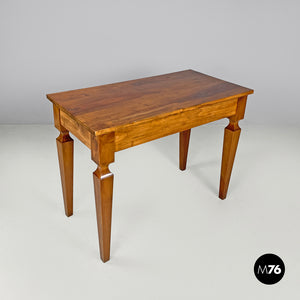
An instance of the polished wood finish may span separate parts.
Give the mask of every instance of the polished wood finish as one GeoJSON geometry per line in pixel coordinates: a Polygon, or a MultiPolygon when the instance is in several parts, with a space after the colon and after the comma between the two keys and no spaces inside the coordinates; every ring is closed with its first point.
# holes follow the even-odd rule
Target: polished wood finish
{"type": "Polygon", "coordinates": [[[54,105],[54,114],[55,126],[60,130],[60,134],[56,140],[60,170],[63,195],[65,212],[66,216],[70,217],[73,213],[73,150],[74,148],[73,143],[73,139],[69,136],[69,132],[61,125],[60,118],[60,113],[58,109],[54,105]]]}
{"type": "Polygon", "coordinates": [[[98,229],[100,253],[100,256],[103,262],[109,261],[110,257],[111,226],[112,208],[113,182],[113,175],[109,169],[109,164],[114,161],[114,133],[109,133],[101,136],[97,136],[92,139],[92,160],[98,165],[97,168],[93,174],[96,209],[98,229]]]}
{"type": "Polygon", "coordinates": [[[180,132],[179,139],[179,167],[182,171],[186,169],[186,167],[188,151],[190,137],[191,129],[190,129],[180,132]]]}
{"type": "Polygon", "coordinates": [[[226,197],[230,179],[234,161],[239,139],[241,130],[238,124],[239,120],[243,119],[245,111],[247,98],[246,96],[245,96],[238,99],[238,103],[236,113],[235,115],[229,118],[229,125],[225,128],[224,135],[223,149],[221,170],[220,181],[219,195],[220,199],[225,199],[226,197]]]}
{"type": "Polygon", "coordinates": [[[91,134],[85,127],[81,125],[73,119],[68,116],[65,112],[61,111],[60,114],[60,118],[62,126],[72,133],[83,143],[88,147],[91,148],[91,139],[92,135],[91,134]]]}
{"type": "Polygon", "coordinates": [[[62,172],[63,189],[67,190],[65,200],[68,213],[70,215],[71,199],[70,179],[73,172],[73,143],[69,136],[70,132],[92,150],[92,159],[98,166],[93,174],[100,250],[101,259],[105,262],[110,258],[111,224],[113,184],[113,175],[109,169],[109,164],[114,162],[114,153],[121,150],[175,133],[180,133],[180,169],[184,170],[186,165],[190,133],[191,128],[223,118],[229,118],[230,122],[225,130],[220,189],[220,198],[225,198],[227,191],[239,134],[238,121],[243,118],[247,96],[254,91],[192,70],[187,70],[179,72],[124,82],[46,95],[48,99],[53,102],[55,127],[60,131],[60,137],[58,138],[60,163],[62,172]]]}
{"type": "Polygon", "coordinates": [[[150,120],[146,119],[145,121],[126,125],[116,129],[115,133],[116,137],[115,142],[116,151],[118,151],[163,137],[172,134],[214,121],[224,118],[224,115],[229,116],[234,115],[236,111],[237,99],[231,99],[219,102],[215,102],[214,105],[207,103],[193,107],[189,109],[185,109],[175,114],[171,114],[165,117],[159,116],[154,120],[150,120]]]}
{"type": "Polygon", "coordinates": [[[107,132],[114,131],[121,127],[132,123],[137,124],[146,120],[155,120],[159,117],[164,117],[177,114],[184,110],[189,110],[195,106],[210,102],[228,100],[250,94],[254,91],[192,70],[188,70],[179,72],[146,78],[118,83],[88,88],[46,95],[48,98],[67,114],[85,127],[95,135],[100,135],[107,132]]]}

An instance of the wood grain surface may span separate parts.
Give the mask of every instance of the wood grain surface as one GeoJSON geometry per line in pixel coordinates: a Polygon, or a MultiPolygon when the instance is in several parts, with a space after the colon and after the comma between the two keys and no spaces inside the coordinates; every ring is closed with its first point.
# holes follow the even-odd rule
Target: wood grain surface
{"type": "Polygon", "coordinates": [[[102,261],[106,263],[110,258],[111,229],[113,190],[113,180],[114,176],[108,166],[114,162],[115,152],[156,139],[179,132],[179,168],[184,171],[186,167],[191,128],[224,118],[229,118],[230,124],[225,128],[219,196],[222,200],[226,197],[240,133],[238,121],[244,118],[247,96],[254,91],[192,70],[187,70],[179,72],[124,82],[46,95],[53,103],[55,127],[60,131],[57,144],[66,216],[70,216],[73,212],[73,141],[69,135],[69,131],[91,149],[91,158],[98,166],[93,174],[100,253],[102,261]]]}
{"type": "Polygon", "coordinates": [[[253,93],[253,90],[212,77],[192,70],[186,70],[178,72],[112,84],[93,87],[51,94],[47,94],[47,98],[55,104],[63,111],[95,135],[99,135],[110,131],[114,131],[119,127],[129,124],[141,122],[146,119],[150,119],[178,113],[183,110],[209,102],[214,101],[219,101],[239,97],[253,93]]]}

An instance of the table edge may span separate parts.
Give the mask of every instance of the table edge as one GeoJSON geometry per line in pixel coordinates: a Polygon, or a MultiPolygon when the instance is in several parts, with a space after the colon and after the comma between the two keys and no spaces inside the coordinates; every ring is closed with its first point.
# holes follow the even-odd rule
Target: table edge
{"type": "Polygon", "coordinates": [[[168,113],[164,113],[156,115],[157,116],[150,117],[133,122],[131,122],[124,124],[112,127],[102,129],[98,130],[92,130],[92,133],[96,136],[108,133],[116,130],[125,126],[141,124],[148,122],[150,122],[158,118],[162,118],[168,116],[175,115],[187,111],[195,109],[198,109],[199,107],[213,104],[238,98],[245,96],[247,96],[254,93],[254,90],[249,90],[251,91],[247,92],[228,97],[214,100],[212,101],[206,102],[196,105],[181,109],[178,109],[168,113]]]}
{"type": "Polygon", "coordinates": [[[178,109],[168,113],[164,113],[154,116],[136,121],[127,123],[121,125],[110,127],[105,128],[98,130],[92,128],[88,126],[83,122],[79,120],[76,116],[73,115],[57,103],[47,97],[50,101],[71,118],[88,130],[92,135],[97,136],[111,132],[115,131],[120,128],[131,125],[136,125],[140,123],[142,124],[146,122],[150,122],[158,118],[162,118],[168,116],[173,115],[198,108],[202,106],[209,105],[220,102],[234,99],[235,98],[239,98],[245,96],[247,96],[254,93],[254,90],[249,89],[249,91],[224,98],[217,99],[212,101],[206,102],[196,105],[181,109],[178,109]]]}

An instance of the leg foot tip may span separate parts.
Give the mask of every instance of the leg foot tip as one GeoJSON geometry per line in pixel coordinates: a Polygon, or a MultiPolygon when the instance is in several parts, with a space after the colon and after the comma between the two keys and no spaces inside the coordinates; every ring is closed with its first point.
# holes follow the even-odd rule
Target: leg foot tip
{"type": "Polygon", "coordinates": [[[104,258],[105,257],[100,257],[103,263],[105,263],[110,260],[110,257],[104,258]]]}
{"type": "Polygon", "coordinates": [[[223,195],[219,194],[219,198],[222,200],[225,200],[226,199],[226,195],[223,195]]]}

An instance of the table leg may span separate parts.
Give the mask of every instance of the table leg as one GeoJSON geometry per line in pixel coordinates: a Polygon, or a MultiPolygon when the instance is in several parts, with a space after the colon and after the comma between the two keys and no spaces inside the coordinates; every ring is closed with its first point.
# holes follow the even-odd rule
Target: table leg
{"type": "Polygon", "coordinates": [[[109,169],[109,164],[114,161],[114,134],[107,134],[102,136],[96,137],[92,140],[92,159],[98,164],[97,168],[93,174],[95,198],[98,230],[99,239],[100,255],[103,262],[109,261],[110,257],[111,229],[112,206],[113,188],[113,175],[109,169]]]}
{"type": "Polygon", "coordinates": [[[240,128],[233,128],[230,124],[225,128],[224,137],[223,150],[222,161],[221,174],[220,183],[219,196],[221,199],[225,199],[226,197],[230,179],[237,147],[241,130],[240,128]]]}
{"type": "Polygon", "coordinates": [[[69,218],[73,213],[73,139],[70,137],[68,132],[62,132],[56,140],[57,143],[57,147],[59,162],[61,178],[62,187],[64,203],[65,213],[69,218]]]}
{"type": "Polygon", "coordinates": [[[73,213],[73,139],[69,135],[69,131],[62,126],[60,122],[60,111],[54,104],[54,120],[55,126],[60,132],[60,134],[56,140],[60,170],[63,195],[65,212],[66,216],[70,217],[73,213]]]}
{"type": "Polygon", "coordinates": [[[232,170],[236,152],[241,131],[241,130],[238,124],[239,120],[243,119],[245,110],[247,97],[242,97],[238,99],[236,114],[229,118],[230,121],[228,126],[225,129],[224,136],[223,149],[222,160],[220,181],[219,196],[220,199],[225,199],[227,194],[229,184],[232,170]]]}
{"type": "Polygon", "coordinates": [[[189,145],[190,135],[191,129],[187,130],[180,132],[179,143],[180,160],[179,167],[182,171],[186,169],[187,158],[189,145]]]}

